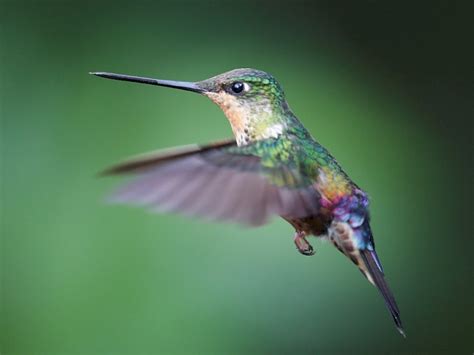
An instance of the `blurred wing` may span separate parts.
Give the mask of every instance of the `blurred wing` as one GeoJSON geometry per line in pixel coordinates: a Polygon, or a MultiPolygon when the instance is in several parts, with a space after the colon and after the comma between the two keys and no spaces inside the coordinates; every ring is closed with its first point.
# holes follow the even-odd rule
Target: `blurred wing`
{"type": "Polygon", "coordinates": [[[301,175],[299,171],[284,164],[274,164],[270,167],[262,165],[262,157],[257,153],[262,151],[262,143],[256,143],[242,147],[237,147],[234,140],[201,146],[190,146],[170,151],[158,153],[130,161],[107,170],[104,174],[136,173],[136,177],[113,196],[113,201],[141,205],[158,212],[179,212],[187,215],[198,216],[213,220],[226,220],[253,226],[264,224],[271,215],[278,215],[294,218],[317,214],[319,207],[319,195],[308,178],[301,175]]]}
{"type": "Polygon", "coordinates": [[[203,153],[209,150],[235,146],[237,145],[234,139],[228,139],[204,145],[199,145],[195,144],[157,151],[137,156],[127,161],[112,167],[102,172],[102,175],[113,175],[129,173],[135,173],[155,167],[168,161],[188,156],[197,153],[203,153]]]}

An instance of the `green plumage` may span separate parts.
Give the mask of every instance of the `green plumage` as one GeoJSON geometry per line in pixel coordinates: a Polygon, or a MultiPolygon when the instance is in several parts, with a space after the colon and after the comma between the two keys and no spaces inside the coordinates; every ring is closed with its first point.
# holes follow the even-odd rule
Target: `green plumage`
{"type": "Polygon", "coordinates": [[[348,176],[329,152],[313,139],[288,106],[281,86],[270,74],[253,69],[237,69],[209,79],[194,83],[180,82],[106,73],[94,73],[103,77],[182,89],[203,94],[220,106],[231,124],[235,139],[208,145],[187,147],[175,151],[155,154],[111,168],[106,173],[134,173],[137,177],[114,196],[117,202],[133,203],[164,212],[176,212],[217,220],[223,220],[255,226],[266,223],[272,216],[281,216],[295,228],[294,243],[303,255],[314,255],[313,249],[306,238],[312,235],[326,238],[356,265],[371,283],[377,287],[383,297],[399,331],[404,334],[397,304],[385,280],[382,266],[376,253],[370,222],[368,196],[348,176]]]}

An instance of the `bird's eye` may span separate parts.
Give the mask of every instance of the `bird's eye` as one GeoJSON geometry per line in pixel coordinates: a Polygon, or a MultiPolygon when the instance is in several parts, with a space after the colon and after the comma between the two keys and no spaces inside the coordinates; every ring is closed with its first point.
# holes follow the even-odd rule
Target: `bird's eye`
{"type": "Polygon", "coordinates": [[[237,94],[241,93],[244,89],[244,85],[245,86],[243,82],[234,82],[233,84],[232,82],[231,88],[232,92],[236,93],[237,94]]]}
{"type": "Polygon", "coordinates": [[[249,84],[245,82],[239,81],[235,81],[225,86],[224,88],[228,93],[233,94],[237,96],[242,95],[246,92],[249,92],[251,88],[249,84]]]}

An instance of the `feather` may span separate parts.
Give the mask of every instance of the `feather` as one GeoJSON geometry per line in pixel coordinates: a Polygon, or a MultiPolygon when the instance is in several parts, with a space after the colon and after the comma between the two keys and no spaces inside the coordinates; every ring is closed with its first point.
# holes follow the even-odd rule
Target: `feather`
{"type": "Polygon", "coordinates": [[[400,312],[394,297],[388,285],[385,280],[383,272],[375,250],[370,250],[366,249],[364,250],[360,250],[359,253],[365,267],[361,268],[362,271],[366,276],[377,288],[383,297],[387,307],[389,310],[393,318],[399,332],[405,337],[406,337],[402,324],[400,316],[400,312]]]}
{"type": "MultiPolygon", "coordinates": [[[[383,269],[379,259],[374,249],[372,241],[373,239],[368,222],[362,226],[368,231],[364,234],[366,237],[363,248],[358,244],[356,236],[357,232],[347,223],[335,221],[329,229],[329,238],[337,248],[355,264],[356,264],[362,273],[380,292],[393,318],[399,332],[405,337],[398,307],[394,297],[384,277],[383,269]]],[[[359,228],[358,232],[361,232],[359,228]]]]}
{"type": "Polygon", "coordinates": [[[237,146],[233,140],[201,146],[195,145],[164,152],[159,152],[126,162],[106,170],[104,174],[118,174],[133,173],[135,178],[115,193],[111,201],[134,204],[145,206],[156,212],[178,212],[186,215],[199,216],[212,220],[230,221],[252,226],[263,225],[273,214],[292,218],[301,218],[319,213],[319,195],[309,178],[302,176],[298,170],[289,168],[284,161],[269,167],[263,165],[258,146],[247,145],[244,150],[237,146]],[[282,186],[276,185],[283,175],[286,183],[282,186]]]}
{"type": "Polygon", "coordinates": [[[145,170],[148,168],[152,168],[167,161],[172,160],[191,155],[196,153],[224,147],[236,146],[235,139],[227,139],[224,140],[204,145],[198,145],[196,144],[178,147],[177,148],[165,149],[154,152],[144,154],[134,157],[129,160],[109,168],[102,172],[100,175],[114,175],[128,173],[134,173],[145,170]]]}

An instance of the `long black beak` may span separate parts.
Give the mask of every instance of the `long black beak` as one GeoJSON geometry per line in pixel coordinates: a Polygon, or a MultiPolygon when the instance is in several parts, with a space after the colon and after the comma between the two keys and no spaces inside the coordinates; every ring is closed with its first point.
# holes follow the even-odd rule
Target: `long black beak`
{"type": "Polygon", "coordinates": [[[134,82],[152,85],[162,86],[200,93],[203,93],[207,90],[205,90],[195,83],[191,82],[186,82],[166,80],[134,76],[119,74],[104,72],[90,72],[90,74],[105,78],[117,80],[134,82]]]}

